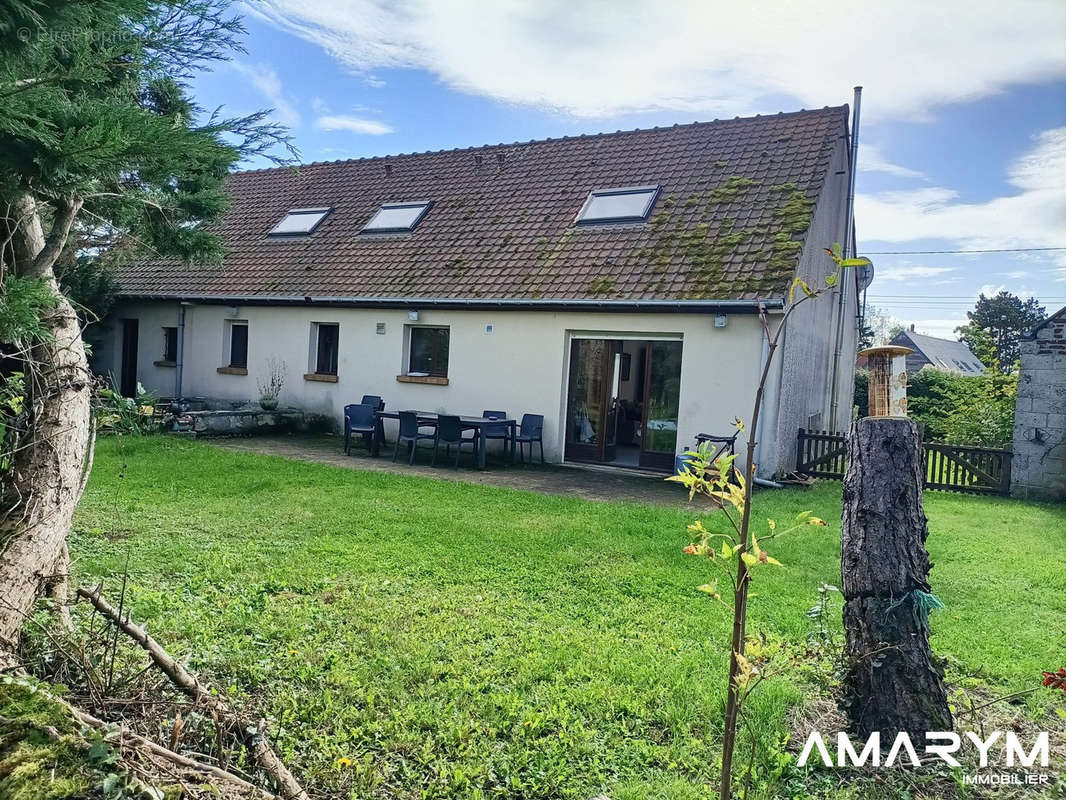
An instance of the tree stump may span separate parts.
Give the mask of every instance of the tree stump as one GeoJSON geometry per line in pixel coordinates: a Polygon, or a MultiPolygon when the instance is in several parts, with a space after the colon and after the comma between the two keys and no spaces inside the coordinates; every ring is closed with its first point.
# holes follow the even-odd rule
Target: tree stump
{"type": "Polygon", "coordinates": [[[941,671],[933,662],[929,641],[928,610],[940,604],[932,596],[927,577],[932,566],[925,546],[928,530],[922,503],[923,480],[920,437],[915,422],[904,418],[867,418],[852,424],[847,443],[848,466],[843,485],[842,578],[846,672],[843,701],[853,730],[862,737],[879,730],[883,740],[904,731],[924,741],[924,731],[952,730],[952,722],[941,671]]]}

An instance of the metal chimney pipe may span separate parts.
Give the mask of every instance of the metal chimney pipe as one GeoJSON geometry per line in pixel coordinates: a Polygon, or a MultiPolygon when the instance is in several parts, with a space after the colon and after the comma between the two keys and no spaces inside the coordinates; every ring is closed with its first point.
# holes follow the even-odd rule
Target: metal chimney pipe
{"type": "Polygon", "coordinates": [[[845,240],[843,250],[845,257],[854,257],[856,253],[856,247],[854,225],[854,206],[857,171],[858,141],[862,86],[855,86],[854,91],[854,104],[851,137],[849,188],[847,199],[846,224],[845,240]]]}

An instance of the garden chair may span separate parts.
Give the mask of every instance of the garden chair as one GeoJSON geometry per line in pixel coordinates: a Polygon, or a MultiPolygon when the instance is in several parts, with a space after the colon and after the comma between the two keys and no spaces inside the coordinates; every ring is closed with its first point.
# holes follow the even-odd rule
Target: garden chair
{"type": "Polygon", "coordinates": [[[400,445],[404,442],[409,443],[410,450],[409,465],[413,465],[418,441],[425,440],[429,441],[436,439],[436,433],[422,433],[420,428],[432,426],[428,423],[419,423],[417,415],[414,411],[402,411],[398,413],[399,423],[399,430],[394,450],[393,461],[396,461],[400,445]]]}
{"type": "Polygon", "coordinates": [[[542,435],[544,416],[537,414],[523,414],[520,427],[516,440],[519,450],[519,459],[525,464],[523,445],[529,443],[529,451],[530,464],[533,460],[533,442],[539,443],[541,463],[544,464],[544,456],[542,435]]]}
{"type": "Polygon", "coordinates": [[[373,405],[351,404],[344,407],[344,450],[346,455],[350,455],[353,434],[361,435],[366,443],[368,450],[372,453],[378,432],[378,421],[375,415],[373,405]]]}
{"type": "MultiPolygon", "coordinates": [[[[385,403],[380,396],[372,395],[363,395],[360,402],[364,405],[371,405],[376,411],[380,412],[385,410],[385,403]]],[[[384,427],[382,421],[378,419],[377,435],[379,447],[385,444],[384,427]]]]}
{"type": "Polygon", "coordinates": [[[363,396],[360,402],[364,405],[372,405],[376,411],[384,411],[385,407],[385,403],[380,396],[372,395],[363,395],[363,396]]]}
{"type": "MultiPolygon", "coordinates": [[[[484,425],[481,429],[480,433],[486,441],[486,447],[488,440],[504,440],[504,451],[506,456],[510,448],[510,435],[509,426],[502,424],[496,425],[484,425]]],[[[496,411],[486,410],[482,412],[482,418],[489,418],[506,419],[507,415],[506,411],[496,411]]],[[[513,459],[513,452],[510,454],[513,459]]]]}
{"type": "Polygon", "coordinates": [[[463,427],[459,416],[439,415],[437,421],[437,431],[434,440],[433,454],[431,465],[435,466],[440,443],[446,444],[446,457],[450,457],[450,446],[456,445],[455,469],[458,468],[463,444],[471,444],[474,453],[478,445],[478,434],[475,430],[473,437],[463,437],[463,427]]]}

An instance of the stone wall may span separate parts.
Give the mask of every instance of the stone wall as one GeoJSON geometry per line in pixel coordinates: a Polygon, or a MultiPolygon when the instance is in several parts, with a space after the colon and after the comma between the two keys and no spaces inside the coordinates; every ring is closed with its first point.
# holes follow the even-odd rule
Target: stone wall
{"type": "Polygon", "coordinates": [[[1019,497],[1066,500],[1066,309],[1062,309],[1035,331],[1034,336],[1021,342],[1021,367],[1016,405],[1012,469],[1012,495],[1019,497]]]}

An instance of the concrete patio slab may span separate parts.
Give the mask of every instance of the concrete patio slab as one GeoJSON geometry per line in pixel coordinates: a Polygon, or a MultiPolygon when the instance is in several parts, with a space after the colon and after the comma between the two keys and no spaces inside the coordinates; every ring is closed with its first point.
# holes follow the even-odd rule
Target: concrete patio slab
{"type": "Polygon", "coordinates": [[[342,437],[326,435],[262,435],[251,437],[201,440],[208,444],[230,450],[258,453],[349,468],[425,476],[474,484],[506,487],[554,495],[567,495],[600,502],[622,501],[681,507],[687,507],[687,494],[680,486],[663,481],[664,476],[610,468],[567,465],[511,465],[504,462],[502,454],[490,451],[488,468],[482,472],[471,467],[469,454],[464,454],[458,471],[448,465],[429,466],[430,454],[428,449],[420,448],[414,466],[409,466],[402,457],[396,463],[391,460],[391,445],[384,449],[382,457],[372,458],[362,446],[354,448],[351,457],[344,454],[342,437]]]}

